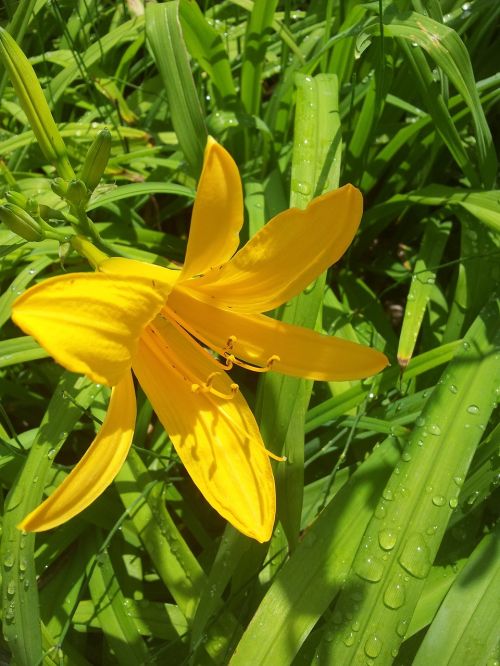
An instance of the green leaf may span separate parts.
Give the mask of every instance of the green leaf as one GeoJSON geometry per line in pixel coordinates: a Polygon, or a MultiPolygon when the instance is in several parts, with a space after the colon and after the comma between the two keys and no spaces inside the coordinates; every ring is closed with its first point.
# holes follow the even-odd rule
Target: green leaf
{"type": "Polygon", "coordinates": [[[367,657],[390,663],[401,644],[453,510],[457,506],[460,489],[477,445],[496,402],[495,393],[500,383],[500,303],[493,297],[475,321],[458,351],[435,388],[406,444],[400,460],[384,490],[359,547],[343,591],[336,604],[333,619],[328,623],[317,651],[318,660],[325,663],[354,664],[367,657]],[[353,596],[356,600],[356,607],[353,611],[353,596]]]}
{"type": "Polygon", "coordinates": [[[179,4],[177,0],[172,0],[162,4],[148,4],[146,8],[146,35],[163,82],[169,105],[173,126],[187,161],[194,175],[198,177],[201,172],[207,132],[200,103],[192,76],[190,64],[178,15],[179,4]]]}
{"type": "Polygon", "coordinates": [[[498,614],[498,600],[500,596],[500,561],[498,556],[500,525],[495,530],[483,538],[452,585],[422,643],[413,662],[413,666],[424,666],[432,662],[445,666],[455,664],[466,666],[493,663],[498,656],[498,641],[500,626],[498,614]]]}
{"type": "Polygon", "coordinates": [[[438,219],[432,218],[427,221],[421,247],[415,265],[407,300],[397,354],[398,361],[402,369],[406,367],[412,355],[435,280],[438,266],[446,243],[451,230],[451,222],[440,223],[438,219]]]}
{"type": "Polygon", "coordinates": [[[57,452],[79,419],[83,410],[90,404],[101,390],[98,386],[89,383],[87,379],[76,378],[69,373],[64,373],[45,414],[26,461],[7,498],[3,523],[3,532],[0,547],[0,558],[3,568],[2,584],[3,630],[15,659],[20,664],[33,664],[42,663],[42,648],[34,556],[35,535],[22,533],[16,526],[40,501],[50,467],[57,452]]]}

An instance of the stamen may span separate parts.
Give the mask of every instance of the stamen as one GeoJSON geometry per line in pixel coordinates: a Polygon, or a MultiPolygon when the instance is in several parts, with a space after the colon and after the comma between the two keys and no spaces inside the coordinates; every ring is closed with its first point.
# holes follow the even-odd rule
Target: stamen
{"type": "Polygon", "coordinates": [[[282,359],[277,355],[273,355],[267,360],[266,366],[262,367],[249,364],[237,358],[232,354],[226,354],[225,352],[224,356],[229,363],[237,365],[251,371],[259,373],[264,373],[272,370],[272,367],[275,362],[278,362],[282,359]]]}
{"type": "MultiPolygon", "coordinates": [[[[173,318],[178,316],[168,307],[163,308],[172,312],[172,316],[166,317],[160,313],[159,317],[161,317],[173,325],[191,345],[201,352],[212,362],[216,364],[225,371],[229,371],[233,367],[233,363],[227,362],[223,363],[209,353],[206,348],[199,344],[198,340],[193,337],[198,335],[195,333],[184,327],[184,322],[180,323],[173,318]]],[[[206,345],[205,341],[200,339],[206,345]]],[[[218,349],[214,350],[219,353],[218,349]]]]}
{"type": "Polygon", "coordinates": [[[279,462],[285,462],[287,461],[287,457],[285,456],[279,456],[273,453],[266,449],[265,450],[269,457],[279,462]]]}
{"type": "Polygon", "coordinates": [[[225,351],[230,352],[234,349],[234,345],[237,341],[237,337],[234,335],[230,335],[226,343],[225,350],[225,351]]]}
{"type": "Polygon", "coordinates": [[[230,394],[223,393],[212,386],[212,383],[215,377],[222,374],[219,372],[214,372],[207,378],[206,382],[202,385],[195,383],[191,384],[191,390],[194,392],[210,393],[222,399],[230,400],[233,399],[236,394],[239,390],[239,385],[233,382],[230,386],[231,390],[230,394]]]}
{"type": "Polygon", "coordinates": [[[267,363],[267,367],[270,371],[271,370],[273,365],[275,362],[279,362],[281,360],[279,355],[275,354],[268,359],[267,363]]]}
{"type": "Polygon", "coordinates": [[[234,398],[240,387],[235,383],[230,384],[231,393],[224,393],[213,387],[212,383],[217,376],[225,376],[221,371],[214,371],[208,376],[206,381],[202,385],[196,382],[197,377],[193,373],[188,366],[187,367],[177,355],[174,363],[170,352],[170,348],[162,336],[152,324],[146,329],[146,333],[152,334],[151,339],[154,345],[152,351],[163,356],[167,356],[170,367],[185,381],[191,384],[191,390],[195,393],[199,392],[212,394],[222,399],[229,400],[234,398]],[[160,348],[166,353],[161,353],[160,348]]]}
{"type": "Polygon", "coordinates": [[[281,360],[278,354],[271,355],[267,361],[266,366],[263,367],[250,364],[238,358],[231,352],[237,341],[236,335],[230,335],[227,340],[225,347],[221,348],[213,342],[208,340],[198,331],[191,328],[189,324],[175,311],[166,304],[163,310],[168,313],[168,320],[175,325],[178,330],[188,337],[190,342],[198,348],[203,350],[210,358],[226,371],[231,369],[235,365],[254,372],[266,372],[272,369],[273,364],[281,360]],[[218,361],[211,356],[208,351],[199,345],[198,340],[212,349],[225,359],[225,364],[218,361]]]}

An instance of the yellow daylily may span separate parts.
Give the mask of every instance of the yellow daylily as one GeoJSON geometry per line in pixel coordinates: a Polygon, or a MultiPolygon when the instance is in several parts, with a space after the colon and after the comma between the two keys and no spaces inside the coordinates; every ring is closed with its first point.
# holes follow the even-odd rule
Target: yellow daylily
{"type": "Polygon", "coordinates": [[[376,350],[275,320],[263,314],[295,296],[343,254],[356,232],[362,213],[362,196],[351,184],[314,199],[306,210],[290,209],[275,217],[236,253],[243,219],[243,195],[238,170],[229,154],[209,137],[193,211],[185,261],[182,270],[173,270],[123,258],[108,258],[81,238],[74,242],[98,269],[95,273],[69,274],[51,278],[27,290],[14,302],[12,318],[23,331],[33,336],[64,367],[112,387],[108,414],[89,450],[54,493],[23,520],[19,527],[27,531],[41,531],[59,525],[83,510],[111,483],[121,467],[132,442],[136,409],[131,369],[144,390],[191,477],[210,504],[239,531],[262,542],[270,539],[275,517],[275,488],[269,457],[250,409],[227,373],[234,364],[256,371],[276,370],[286,374],[321,380],[346,380],[370,376],[387,365],[387,358],[376,350]],[[207,348],[218,353],[218,360],[207,348]]]}

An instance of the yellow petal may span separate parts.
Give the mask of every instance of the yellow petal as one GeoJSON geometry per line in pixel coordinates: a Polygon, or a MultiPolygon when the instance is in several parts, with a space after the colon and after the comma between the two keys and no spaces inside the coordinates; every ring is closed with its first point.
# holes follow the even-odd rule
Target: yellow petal
{"type": "Polygon", "coordinates": [[[212,267],[225,263],[235,252],[239,244],[239,234],[243,221],[243,203],[242,188],[238,170],[234,161],[227,151],[209,136],[205,151],[203,168],[198,186],[193,210],[183,273],[183,279],[204,273],[212,267]]]}
{"type": "Polygon", "coordinates": [[[110,257],[99,263],[99,271],[111,275],[118,275],[150,281],[151,285],[155,287],[166,298],[181,275],[181,271],[160,266],[141,261],[128,259],[120,257],[110,257]]]}
{"type": "Polygon", "coordinates": [[[292,208],[279,214],[264,226],[228,263],[204,276],[192,281],[188,286],[213,304],[243,312],[266,312],[289,300],[300,292],[318,276],[341,257],[351,242],[359,225],[362,213],[362,197],[360,192],[350,184],[313,200],[305,210],[292,208]]]}
{"type": "Polygon", "coordinates": [[[275,514],[275,489],[271,466],[254,418],[243,397],[238,393],[231,399],[225,399],[201,390],[193,391],[193,379],[200,387],[214,371],[222,372],[214,380],[213,385],[217,391],[231,394],[231,381],[215,362],[198,349],[168,321],[157,318],[141,339],[138,354],[134,361],[133,370],[173,443],[179,456],[194,482],[210,504],[239,531],[261,542],[267,541],[271,535],[275,514]]]}
{"type": "Polygon", "coordinates": [[[260,314],[250,315],[219,309],[189,297],[183,289],[174,289],[166,306],[188,326],[191,333],[219,352],[226,350],[230,339],[230,353],[251,364],[265,368],[272,359],[272,369],[285,374],[319,380],[338,381],[357,379],[373,375],[389,365],[385,355],[374,349],[335,337],[323,335],[302,327],[290,325],[260,314]]]}
{"type": "Polygon", "coordinates": [[[26,291],[13,304],[12,317],[16,324],[26,333],[33,336],[57,362],[73,372],[85,374],[97,383],[116,385],[129,368],[137,346],[137,341],[145,326],[159,311],[165,299],[152,284],[151,280],[107,275],[103,273],[81,273],[63,275],[46,280],[26,291]]]}
{"type": "Polygon", "coordinates": [[[96,437],[83,457],[57,489],[19,524],[18,528],[28,532],[38,532],[50,529],[67,521],[85,509],[104,492],[118,473],[129,451],[133,436],[136,414],[135,391],[130,371],[112,390],[108,411],[105,419],[96,437]]]}

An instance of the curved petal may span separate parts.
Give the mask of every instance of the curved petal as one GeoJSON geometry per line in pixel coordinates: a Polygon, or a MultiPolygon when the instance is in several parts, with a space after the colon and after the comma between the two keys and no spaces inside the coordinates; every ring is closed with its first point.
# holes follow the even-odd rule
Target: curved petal
{"type": "Polygon", "coordinates": [[[341,257],[350,244],[359,225],[362,213],[362,197],[360,192],[350,184],[314,199],[305,210],[293,208],[280,213],[270,221],[225,265],[195,280],[188,286],[199,295],[215,305],[247,313],[268,311],[289,300],[308,286],[313,280],[341,257]]]}
{"type": "Polygon", "coordinates": [[[169,321],[158,318],[141,339],[139,353],[133,363],[133,370],[171,439],[179,456],[196,485],[215,510],[243,533],[262,542],[270,539],[275,517],[275,491],[272,469],[255,420],[244,398],[237,392],[232,399],[220,397],[209,391],[197,390],[194,384],[203,385],[213,372],[219,372],[211,386],[219,393],[224,392],[231,396],[231,381],[216,362],[198,348],[193,341],[178,331],[169,321]]]}
{"type": "Polygon", "coordinates": [[[14,302],[12,312],[13,321],[26,333],[33,336],[57,362],[73,372],[85,374],[95,382],[111,385],[117,384],[129,368],[137,346],[137,341],[147,323],[157,314],[165,300],[150,280],[107,275],[103,273],[81,273],[64,275],[48,279],[29,289],[14,302]]]}
{"type": "Polygon", "coordinates": [[[209,137],[206,145],[203,168],[198,185],[192,216],[182,279],[204,273],[211,268],[222,264],[229,260],[239,246],[239,234],[243,221],[243,199],[241,183],[237,166],[228,152],[213,139],[209,137]]]}
{"type": "Polygon", "coordinates": [[[249,315],[219,309],[189,297],[178,288],[172,292],[166,307],[188,327],[191,334],[222,354],[230,345],[230,353],[242,360],[257,366],[266,367],[272,358],[272,369],[282,373],[316,380],[337,381],[358,379],[373,375],[388,365],[388,360],[384,354],[374,349],[339,338],[320,334],[309,329],[284,323],[261,314],[249,315]]]}
{"type": "Polygon", "coordinates": [[[166,298],[181,275],[181,270],[172,269],[141,261],[129,259],[121,257],[111,257],[106,259],[99,264],[99,271],[111,275],[118,275],[145,280],[149,280],[152,286],[156,288],[166,298]]]}
{"type": "Polygon", "coordinates": [[[67,521],[82,511],[98,498],[111,483],[120,470],[131,446],[135,426],[136,410],[135,392],[131,373],[129,371],[112,390],[107,415],[95,439],[80,461],[57,489],[19,524],[18,528],[28,532],[38,532],[48,530],[67,521]]]}

